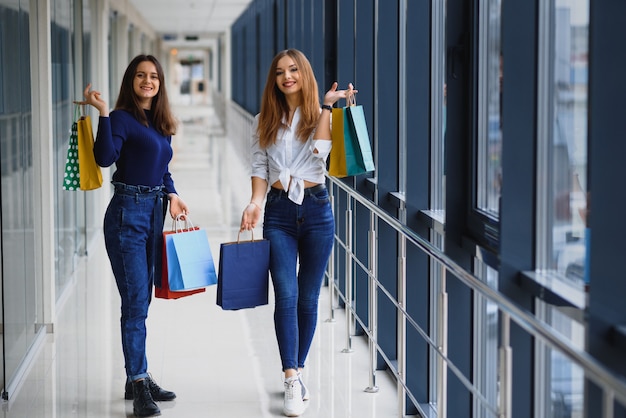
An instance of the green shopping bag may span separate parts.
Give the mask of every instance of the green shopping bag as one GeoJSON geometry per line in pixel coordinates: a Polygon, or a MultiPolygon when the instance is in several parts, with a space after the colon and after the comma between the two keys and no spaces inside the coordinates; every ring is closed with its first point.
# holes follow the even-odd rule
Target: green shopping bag
{"type": "MultiPolygon", "coordinates": [[[[75,117],[75,120],[72,125],[69,144],[67,154],[63,184],[63,190],[67,190],[71,191],[80,190],[80,182],[78,152],[78,129],[76,121],[79,117],[75,117]]],[[[76,106],[75,113],[76,115],[79,111],[78,106],[76,106]]]]}

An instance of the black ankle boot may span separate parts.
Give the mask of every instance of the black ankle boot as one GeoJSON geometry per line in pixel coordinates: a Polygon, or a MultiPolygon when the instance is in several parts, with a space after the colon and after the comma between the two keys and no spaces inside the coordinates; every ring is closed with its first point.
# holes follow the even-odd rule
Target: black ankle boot
{"type": "Polygon", "coordinates": [[[149,388],[154,401],[171,401],[175,399],[176,395],[174,392],[165,390],[160,387],[151,377],[147,377],[149,388]]]}
{"type": "Polygon", "coordinates": [[[150,392],[149,381],[147,378],[139,381],[132,382],[133,399],[133,412],[136,417],[148,417],[158,415],[160,415],[160,410],[154,401],[150,392]]]}
{"type": "MultiPolygon", "coordinates": [[[[155,401],[171,401],[176,398],[176,394],[173,392],[165,390],[158,386],[151,377],[147,377],[149,387],[152,398],[155,401]]],[[[127,381],[125,388],[125,400],[133,400],[133,389],[132,382],[127,381]]]]}

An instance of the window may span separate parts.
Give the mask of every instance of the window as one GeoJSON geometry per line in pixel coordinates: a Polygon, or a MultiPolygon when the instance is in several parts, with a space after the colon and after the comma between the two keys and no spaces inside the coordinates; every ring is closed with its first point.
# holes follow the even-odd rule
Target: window
{"type": "Polygon", "coordinates": [[[499,204],[502,179],[501,160],[502,148],[501,109],[502,64],[500,27],[501,23],[501,0],[489,0],[480,4],[479,32],[480,30],[479,65],[478,128],[475,205],[478,210],[484,214],[495,219],[499,218],[499,204]]]}
{"type": "Polygon", "coordinates": [[[557,272],[558,276],[581,288],[587,283],[586,243],[589,233],[586,223],[587,199],[587,138],[588,26],[589,0],[554,0],[542,9],[543,35],[548,41],[542,43],[544,50],[539,52],[544,59],[540,64],[543,71],[540,75],[540,83],[544,83],[545,89],[540,88],[539,92],[547,91],[539,100],[539,170],[538,183],[540,224],[539,231],[552,231],[543,237],[538,247],[538,268],[557,272]]]}
{"type": "Polygon", "coordinates": [[[502,0],[489,0],[476,3],[474,29],[476,34],[474,48],[473,75],[470,80],[474,105],[471,116],[472,143],[469,152],[471,156],[471,192],[468,204],[468,214],[467,225],[472,239],[482,247],[494,253],[498,251],[500,238],[499,229],[500,203],[502,176],[502,142],[501,85],[502,87],[501,8],[502,0]]]}

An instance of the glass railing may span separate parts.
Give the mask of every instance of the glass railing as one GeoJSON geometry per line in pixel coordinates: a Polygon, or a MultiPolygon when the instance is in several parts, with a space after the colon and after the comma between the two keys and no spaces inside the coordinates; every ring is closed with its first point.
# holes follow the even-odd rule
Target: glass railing
{"type": "MultiPolygon", "coordinates": [[[[356,300],[352,285],[352,278],[356,273],[352,270],[349,275],[335,270],[333,262],[329,264],[328,274],[332,290],[341,300],[346,310],[346,322],[357,321],[363,329],[369,341],[371,353],[369,389],[374,385],[376,369],[376,356],[381,355],[397,379],[399,391],[404,392],[398,397],[400,405],[406,394],[416,406],[421,404],[406,385],[406,347],[398,346],[396,350],[398,357],[394,362],[387,358],[377,340],[376,330],[378,329],[376,308],[379,304],[379,295],[383,295],[395,306],[400,322],[398,344],[406,344],[406,327],[412,327],[438,355],[442,366],[437,368],[439,387],[438,392],[444,396],[447,390],[444,377],[448,370],[454,374],[472,394],[476,401],[483,404],[483,408],[497,416],[511,417],[512,371],[512,348],[509,343],[511,322],[515,323],[537,341],[549,347],[562,358],[578,368],[583,375],[602,389],[604,410],[593,414],[598,417],[613,418],[613,404],[626,405],[626,385],[624,379],[606,368],[584,351],[578,348],[567,339],[562,338],[559,332],[519,307],[502,294],[474,275],[463,269],[440,250],[341,181],[329,178],[331,188],[340,190],[348,196],[347,212],[358,203],[368,210],[371,216],[368,247],[369,260],[359,260],[352,248],[352,218],[350,214],[335,213],[336,218],[346,216],[346,242],[337,239],[335,243],[344,249],[346,260],[344,264],[362,269],[369,276],[370,288],[367,301],[356,300]],[[441,284],[442,300],[446,300],[446,281],[453,276],[474,292],[479,294],[493,306],[497,307],[500,318],[499,329],[499,356],[498,373],[499,389],[496,403],[488,403],[485,397],[472,383],[471,377],[463,375],[447,355],[446,331],[448,326],[447,304],[443,302],[436,313],[440,338],[434,341],[427,332],[405,309],[406,301],[401,298],[407,293],[407,279],[412,273],[398,268],[397,289],[386,289],[378,279],[375,256],[377,229],[381,220],[398,232],[405,245],[415,246],[445,270],[441,284]],[[360,318],[353,305],[365,303],[369,308],[368,318],[360,318]],[[339,284],[336,280],[337,276],[345,282],[339,284]]],[[[446,417],[440,402],[437,416],[446,417]]],[[[348,323],[345,330],[354,329],[353,324],[348,323]]],[[[399,413],[403,412],[403,406],[399,405],[399,413]]],[[[425,416],[430,416],[424,411],[419,411],[425,416]]]]}
{"type": "MultiPolygon", "coordinates": [[[[608,369],[553,328],[516,304],[486,282],[457,264],[442,251],[349,186],[332,178],[327,178],[332,197],[339,192],[348,199],[341,214],[333,201],[336,219],[344,219],[345,232],[335,235],[335,246],[346,259],[340,272],[336,267],[334,255],[329,261],[327,272],[331,298],[330,318],[334,318],[334,309],[345,309],[346,351],[350,351],[351,341],[358,324],[369,344],[369,381],[365,387],[365,391],[376,392],[376,378],[378,357],[382,358],[395,377],[398,388],[398,416],[405,416],[407,397],[423,416],[446,417],[447,389],[448,374],[452,373],[464,386],[487,416],[512,417],[513,371],[512,360],[514,353],[509,341],[512,322],[565,362],[600,389],[603,395],[603,410],[592,415],[601,418],[613,418],[615,405],[626,407],[626,381],[608,369]],[[448,355],[447,331],[448,327],[447,282],[455,279],[480,296],[491,308],[498,336],[498,355],[495,380],[498,388],[494,397],[484,393],[477,387],[472,376],[465,375],[448,355]],[[437,303],[428,310],[435,316],[436,330],[431,332],[410,315],[406,308],[407,280],[415,274],[406,270],[406,262],[402,256],[408,246],[413,246],[427,256],[433,265],[444,271],[442,275],[435,275],[430,279],[438,283],[432,283],[440,292],[437,303]],[[436,399],[427,403],[417,398],[407,383],[410,371],[406,369],[407,343],[406,335],[409,329],[420,336],[435,355],[437,364],[432,369],[435,375],[431,381],[436,382],[436,399]],[[386,289],[379,279],[377,260],[377,236],[382,222],[398,233],[401,252],[394,289],[386,289]],[[397,322],[396,358],[391,360],[378,342],[378,307],[382,302],[395,306],[397,322]],[[353,247],[353,208],[360,204],[370,215],[366,259],[359,259],[353,247]],[[357,268],[368,276],[367,300],[360,300],[353,286],[357,268]],[[367,317],[360,317],[355,305],[367,306],[367,317]]],[[[253,116],[232,102],[227,108],[229,136],[243,152],[248,147],[253,116]]]]}

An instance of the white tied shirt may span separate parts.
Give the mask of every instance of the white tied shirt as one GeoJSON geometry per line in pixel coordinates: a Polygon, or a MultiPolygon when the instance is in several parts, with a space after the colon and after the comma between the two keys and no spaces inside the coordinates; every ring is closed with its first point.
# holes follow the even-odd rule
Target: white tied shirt
{"type": "Polygon", "coordinates": [[[251,176],[264,179],[271,185],[278,181],[288,193],[289,199],[300,205],[304,198],[304,181],[321,184],[325,182],[326,162],[332,146],[332,140],[313,140],[313,134],[304,142],[297,138],[296,133],[301,114],[299,106],[295,111],[290,127],[283,119],[283,126],[278,130],[276,142],[265,149],[260,147],[257,131],[259,115],[256,116],[252,127],[251,161],[252,169],[251,176]]]}

